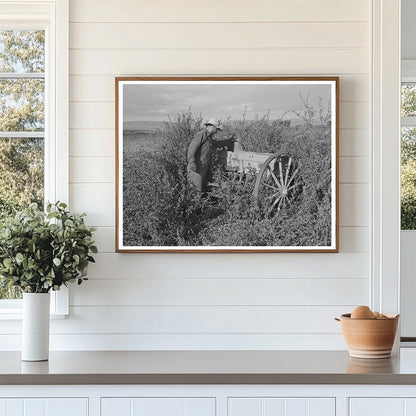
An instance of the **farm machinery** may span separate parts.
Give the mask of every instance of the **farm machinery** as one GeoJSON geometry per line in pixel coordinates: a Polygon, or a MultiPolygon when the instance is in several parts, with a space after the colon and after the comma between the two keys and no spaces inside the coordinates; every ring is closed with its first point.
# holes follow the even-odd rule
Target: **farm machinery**
{"type": "Polygon", "coordinates": [[[250,183],[253,188],[253,196],[256,204],[268,217],[272,217],[278,214],[282,210],[289,207],[302,192],[302,183],[299,164],[296,158],[292,155],[288,153],[275,154],[269,153],[261,153],[244,150],[240,142],[236,141],[232,149],[226,150],[222,150],[220,154],[220,163],[225,174],[230,175],[236,180],[245,185],[250,183]]]}

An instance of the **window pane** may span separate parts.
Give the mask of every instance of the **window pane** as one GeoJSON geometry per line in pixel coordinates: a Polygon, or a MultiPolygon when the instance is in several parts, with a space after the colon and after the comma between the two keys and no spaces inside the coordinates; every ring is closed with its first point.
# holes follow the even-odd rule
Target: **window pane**
{"type": "Polygon", "coordinates": [[[416,128],[403,127],[401,130],[401,229],[406,230],[412,230],[416,229],[416,128]]]}
{"type": "Polygon", "coordinates": [[[402,83],[401,92],[401,117],[416,117],[416,83],[402,83]]]}
{"type": "MultiPolygon", "coordinates": [[[[15,79],[8,76],[0,79],[0,132],[4,133],[11,132],[43,132],[45,115],[44,111],[45,91],[43,75],[45,71],[45,31],[26,30],[22,31],[16,30],[0,31],[0,73],[16,74],[15,79]],[[23,76],[30,73],[39,73],[41,78],[31,75],[23,76]]],[[[44,138],[0,138],[0,223],[14,214],[15,211],[32,202],[37,202],[41,208],[44,198],[44,138]]],[[[4,280],[0,278],[0,299],[12,299],[21,298],[22,294],[18,288],[8,288],[4,280]]]]}
{"type": "MultiPolygon", "coordinates": [[[[40,138],[0,138],[0,223],[12,215],[14,211],[32,202],[38,203],[40,207],[43,206],[44,192],[44,140],[40,138]]],[[[20,290],[16,288],[9,288],[4,281],[0,278],[0,299],[8,298],[13,299],[20,298],[22,294],[20,290]]]]}
{"type": "Polygon", "coordinates": [[[0,72],[34,73],[45,72],[45,30],[36,31],[24,30],[26,31],[10,30],[0,30],[0,72]]]}
{"type": "Polygon", "coordinates": [[[38,79],[9,79],[0,79],[0,132],[15,131],[44,131],[44,80],[38,79]]]}
{"type": "Polygon", "coordinates": [[[39,206],[43,206],[44,190],[44,140],[41,138],[0,138],[0,219],[4,219],[13,214],[13,209],[27,205],[32,202],[37,202],[39,206]]]}

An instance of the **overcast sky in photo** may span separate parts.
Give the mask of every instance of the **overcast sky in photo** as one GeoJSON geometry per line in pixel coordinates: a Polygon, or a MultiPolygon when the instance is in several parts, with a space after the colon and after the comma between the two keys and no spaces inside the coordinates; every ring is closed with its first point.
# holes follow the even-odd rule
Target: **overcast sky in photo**
{"type": "MultiPolygon", "coordinates": [[[[268,113],[271,119],[278,119],[289,110],[299,110],[301,106],[300,95],[304,98],[309,97],[309,104],[315,108],[319,108],[319,99],[323,100],[322,105],[326,108],[330,102],[331,94],[331,86],[327,84],[265,84],[261,83],[251,84],[236,84],[235,82],[219,84],[164,84],[141,84],[133,83],[123,86],[123,112],[124,122],[135,121],[167,121],[175,118],[176,114],[190,110],[196,115],[201,114],[204,120],[213,117],[223,120],[227,118],[236,119],[253,119],[263,116],[268,113]]],[[[291,112],[284,116],[285,119],[296,118],[295,114],[291,112]]]]}

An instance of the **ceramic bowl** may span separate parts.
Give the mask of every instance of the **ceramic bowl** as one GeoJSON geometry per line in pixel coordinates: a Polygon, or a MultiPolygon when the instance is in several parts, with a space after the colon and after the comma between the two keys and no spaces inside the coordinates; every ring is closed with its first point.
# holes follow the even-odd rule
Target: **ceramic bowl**
{"type": "Polygon", "coordinates": [[[399,315],[391,316],[379,319],[352,319],[350,314],[343,314],[340,319],[342,331],[348,347],[349,353],[351,357],[372,359],[377,358],[386,358],[390,357],[398,326],[399,315]]]}

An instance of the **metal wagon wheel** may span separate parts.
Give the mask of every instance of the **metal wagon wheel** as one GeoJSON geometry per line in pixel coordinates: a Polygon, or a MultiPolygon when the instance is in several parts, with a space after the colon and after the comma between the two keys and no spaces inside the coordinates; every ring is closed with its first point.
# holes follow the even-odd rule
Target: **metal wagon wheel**
{"type": "Polygon", "coordinates": [[[302,191],[302,184],[299,165],[295,157],[289,154],[282,154],[278,155],[271,155],[262,165],[258,173],[253,193],[255,199],[258,207],[263,211],[266,216],[271,217],[275,216],[282,210],[288,208],[302,191]]]}

